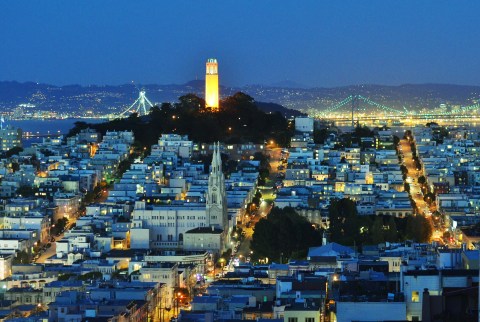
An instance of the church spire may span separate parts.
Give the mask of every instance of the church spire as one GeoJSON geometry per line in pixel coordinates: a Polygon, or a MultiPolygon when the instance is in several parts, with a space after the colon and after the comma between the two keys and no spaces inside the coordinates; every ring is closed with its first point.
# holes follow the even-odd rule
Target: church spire
{"type": "Polygon", "coordinates": [[[222,165],[221,155],[220,148],[220,142],[217,142],[217,161],[218,171],[220,172],[223,170],[221,169],[222,165]]]}
{"type": "Polygon", "coordinates": [[[213,153],[212,158],[211,171],[212,173],[216,173],[218,165],[217,162],[218,162],[217,151],[216,145],[214,141],[213,146],[213,153]]]}
{"type": "Polygon", "coordinates": [[[219,142],[215,143],[214,141],[213,146],[214,144],[213,151],[211,167],[211,173],[216,174],[217,174],[221,173],[222,169],[222,163],[220,149],[220,144],[219,142]]]}
{"type": "Polygon", "coordinates": [[[226,193],[225,182],[225,177],[222,171],[222,164],[220,148],[220,143],[216,141],[213,145],[213,150],[211,167],[211,171],[209,176],[206,203],[207,223],[209,226],[214,225],[222,229],[228,228],[228,217],[226,193]]]}

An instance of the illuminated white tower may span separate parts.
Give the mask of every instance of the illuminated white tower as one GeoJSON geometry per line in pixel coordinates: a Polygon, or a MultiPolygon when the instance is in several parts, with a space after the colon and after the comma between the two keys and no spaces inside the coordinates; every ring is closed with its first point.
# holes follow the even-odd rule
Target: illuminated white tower
{"type": "Polygon", "coordinates": [[[218,110],[219,106],[219,81],[218,68],[218,64],[216,59],[211,58],[207,60],[206,65],[205,91],[206,107],[212,110],[218,110]]]}

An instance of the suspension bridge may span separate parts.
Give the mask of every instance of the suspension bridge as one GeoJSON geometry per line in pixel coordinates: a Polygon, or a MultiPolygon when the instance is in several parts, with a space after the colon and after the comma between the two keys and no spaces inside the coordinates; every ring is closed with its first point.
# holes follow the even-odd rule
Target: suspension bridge
{"type": "Polygon", "coordinates": [[[150,108],[154,106],[151,102],[146,95],[146,90],[138,88],[134,81],[132,81],[132,84],[138,92],[139,94],[138,98],[129,106],[121,112],[117,114],[110,114],[105,118],[111,119],[122,118],[127,117],[136,112],[140,116],[145,116],[149,114],[150,108]]]}
{"type": "Polygon", "coordinates": [[[455,107],[450,110],[444,109],[442,110],[438,109],[427,112],[410,111],[404,107],[401,109],[391,107],[374,101],[362,95],[350,95],[339,102],[323,110],[309,110],[309,114],[314,117],[342,122],[348,122],[353,126],[360,121],[377,121],[390,120],[394,121],[415,120],[450,120],[480,118],[479,113],[480,103],[467,106],[455,107]]]}
{"type": "Polygon", "coordinates": [[[144,116],[149,114],[149,109],[154,106],[153,105],[146,96],[146,92],[144,90],[140,90],[142,91],[139,91],[139,96],[134,102],[134,103],[121,113],[119,115],[120,118],[127,116],[128,116],[129,111],[131,113],[137,113],[139,117],[140,116],[144,116]],[[147,109],[147,104],[149,108],[147,109]]]}

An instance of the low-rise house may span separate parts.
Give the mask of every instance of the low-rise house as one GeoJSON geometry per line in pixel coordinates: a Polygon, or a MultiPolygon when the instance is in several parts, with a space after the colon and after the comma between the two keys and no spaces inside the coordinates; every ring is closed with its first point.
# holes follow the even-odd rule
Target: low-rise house
{"type": "Polygon", "coordinates": [[[82,281],[74,280],[69,280],[65,281],[56,281],[48,283],[43,286],[43,302],[47,305],[52,302],[55,302],[56,297],[61,293],[67,291],[73,291],[84,292],[85,288],[82,281]]]}

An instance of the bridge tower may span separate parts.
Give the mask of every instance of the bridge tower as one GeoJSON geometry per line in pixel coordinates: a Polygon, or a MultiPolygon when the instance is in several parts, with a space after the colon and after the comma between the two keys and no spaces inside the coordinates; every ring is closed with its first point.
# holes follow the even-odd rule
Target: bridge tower
{"type": "Polygon", "coordinates": [[[145,90],[140,90],[139,92],[139,96],[132,105],[122,112],[119,116],[122,117],[127,113],[130,111],[133,113],[137,112],[139,116],[149,115],[146,106],[147,108],[147,103],[149,107],[153,107],[153,104],[147,99],[145,90]]]}
{"type": "MultiPolygon", "coordinates": [[[[351,122],[352,128],[355,128],[355,124],[354,113],[356,111],[358,111],[359,105],[359,100],[358,95],[352,95],[351,106],[351,122]]],[[[357,119],[357,123],[359,122],[357,119]]]]}

